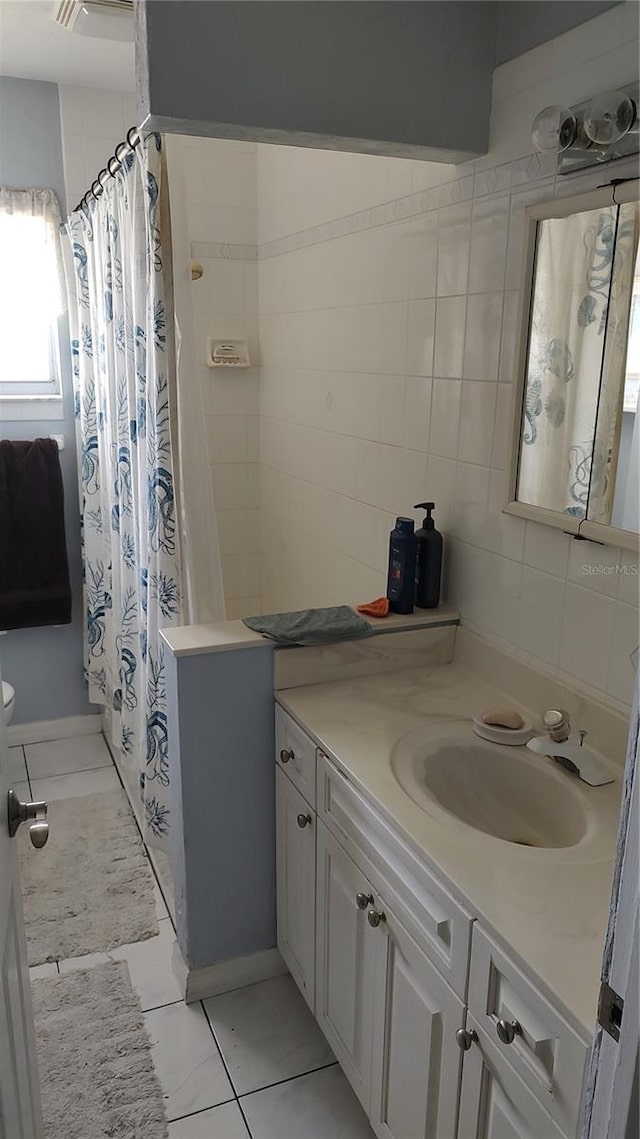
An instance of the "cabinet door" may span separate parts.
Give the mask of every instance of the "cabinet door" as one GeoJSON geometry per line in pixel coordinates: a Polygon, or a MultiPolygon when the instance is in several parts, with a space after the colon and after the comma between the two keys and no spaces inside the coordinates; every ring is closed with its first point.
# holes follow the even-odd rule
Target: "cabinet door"
{"type": "Polygon", "coordinates": [[[521,1078],[501,1055],[474,1019],[468,1015],[467,1028],[477,1031],[478,1039],[464,1055],[463,1064],[458,1139],[563,1139],[563,1134],[521,1078]]]}
{"type": "Polygon", "coordinates": [[[367,921],[366,910],[358,907],[357,894],[369,895],[373,893],[371,885],[323,824],[319,820],[317,839],[317,884],[316,1017],[360,1101],[368,1115],[371,1067],[373,997],[374,992],[376,939],[367,921]]]}
{"type": "Polygon", "coordinates": [[[315,949],[315,877],[316,819],[305,800],[282,771],[276,769],[276,843],[277,865],[277,913],[278,947],[290,971],[312,1011],[314,1011],[315,949]]]}
{"type": "Polygon", "coordinates": [[[376,906],[386,917],[372,932],[379,942],[373,1039],[371,1122],[379,1139],[455,1139],[461,1062],[461,1054],[454,1035],[464,1022],[464,1005],[380,897],[376,906]]]}

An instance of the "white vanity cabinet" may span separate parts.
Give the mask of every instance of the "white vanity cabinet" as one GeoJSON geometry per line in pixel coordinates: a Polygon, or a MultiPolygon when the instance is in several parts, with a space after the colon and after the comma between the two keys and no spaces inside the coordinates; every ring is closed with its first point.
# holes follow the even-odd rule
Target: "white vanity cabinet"
{"type": "Polygon", "coordinates": [[[369,1109],[373,1024],[373,997],[375,981],[377,940],[367,920],[367,910],[373,903],[373,887],[322,822],[318,822],[317,845],[316,978],[316,1018],[367,1114],[369,1109]]]}
{"type": "Polygon", "coordinates": [[[276,757],[278,946],[380,1139],[575,1139],[581,1087],[588,1046],[529,977],[464,908],[364,795],[319,751],[298,725],[278,708],[276,757]],[[466,1052],[455,1034],[467,1026],[466,1052]],[[317,770],[317,791],[310,768],[317,770]]]}
{"type": "Polygon", "coordinates": [[[378,943],[373,1026],[373,1055],[369,1120],[379,1139],[455,1139],[460,1074],[462,1059],[455,1035],[464,1018],[464,1004],[437,971],[427,956],[406,931],[383,896],[377,896],[374,914],[385,914],[378,927],[370,931],[378,943]]]}
{"type": "Polygon", "coordinates": [[[306,801],[283,772],[276,769],[276,804],[277,914],[278,948],[312,1012],[314,1012],[316,856],[316,817],[306,801]]]}
{"type": "Polygon", "coordinates": [[[477,1036],[468,1051],[464,1053],[460,1108],[457,1139],[563,1139],[563,1134],[538,1100],[510,1065],[500,1054],[487,1035],[473,1017],[468,1016],[466,1028],[477,1036]]]}

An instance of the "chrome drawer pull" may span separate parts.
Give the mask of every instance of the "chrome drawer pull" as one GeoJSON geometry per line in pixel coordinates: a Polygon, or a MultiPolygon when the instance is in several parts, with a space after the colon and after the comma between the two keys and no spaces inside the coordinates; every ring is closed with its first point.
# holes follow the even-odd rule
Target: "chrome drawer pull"
{"type": "Polygon", "coordinates": [[[508,1045],[512,1044],[516,1036],[522,1036],[522,1030],[521,1026],[517,1020],[508,1021],[501,1018],[496,1022],[496,1031],[499,1039],[503,1044],[508,1045]]]}
{"type": "Polygon", "coordinates": [[[477,1032],[472,1029],[461,1028],[456,1031],[456,1041],[460,1049],[465,1052],[469,1050],[473,1043],[479,1043],[479,1038],[477,1032]]]}
{"type": "Polygon", "coordinates": [[[373,895],[360,892],[358,892],[356,896],[356,904],[360,910],[365,910],[368,906],[373,905],[374,900],[373,895]]]}
{"type": "Polygon", "coordinates": [[[375,928],[378,927],[381,923],[386,921],[386,917],[385,913],[374,909],[370,909],[367,915],[367,919],[370,925],[375,928]]]}

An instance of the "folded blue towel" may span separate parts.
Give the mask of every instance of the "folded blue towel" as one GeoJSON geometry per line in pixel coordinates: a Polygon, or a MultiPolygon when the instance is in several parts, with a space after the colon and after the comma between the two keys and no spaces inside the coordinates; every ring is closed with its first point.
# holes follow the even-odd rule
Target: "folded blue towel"
{"type": "Polygon", "coordinates": [[[347,606],[338,606],[242,618],[245,625],[282,645],[315,645],[362,638],[372,635],[370,624],[347,606]]]}

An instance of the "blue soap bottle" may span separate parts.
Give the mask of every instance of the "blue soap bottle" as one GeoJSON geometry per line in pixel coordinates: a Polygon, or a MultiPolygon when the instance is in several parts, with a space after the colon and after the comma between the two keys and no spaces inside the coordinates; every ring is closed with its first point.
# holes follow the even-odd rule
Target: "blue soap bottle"
{"type": "Polygon", "coordinates": [[[416,541],[413,519],[398,516],[394,529],[390,532],[387,595],[391,611],[400,614],[411,614],[414,610],[416,561],[416,541]]]}

